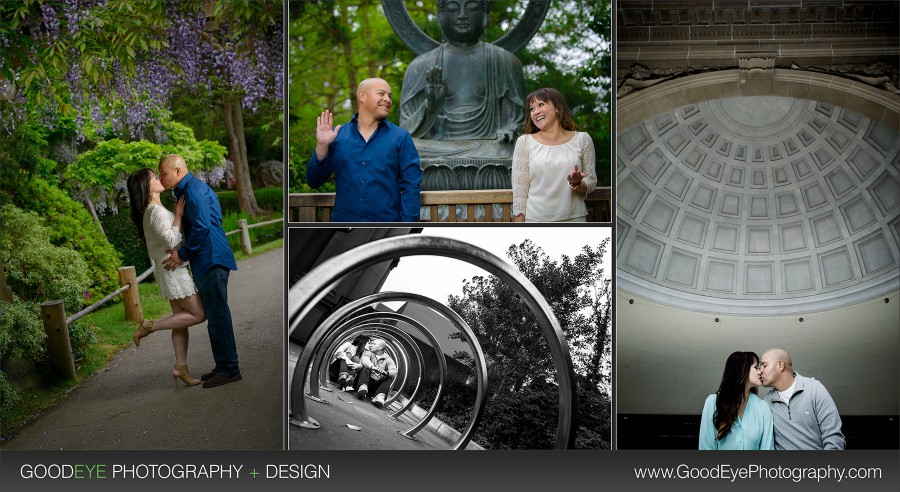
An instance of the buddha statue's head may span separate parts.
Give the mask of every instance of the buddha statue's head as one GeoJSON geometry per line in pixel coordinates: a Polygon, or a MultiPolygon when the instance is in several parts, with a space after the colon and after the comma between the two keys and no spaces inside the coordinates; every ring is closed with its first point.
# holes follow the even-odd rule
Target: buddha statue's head
{"type": "Polygon", "coordinates": [[[437,7],[437,13],[443,33],[451,43],[469,45],[477,43],[483,34],[487,26],[490,0],[438,0],[437,7]]]}

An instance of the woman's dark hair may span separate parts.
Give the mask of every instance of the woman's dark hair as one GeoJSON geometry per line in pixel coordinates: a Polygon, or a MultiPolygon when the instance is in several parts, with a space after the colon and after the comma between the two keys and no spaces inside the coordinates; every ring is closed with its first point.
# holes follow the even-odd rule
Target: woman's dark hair
{"type": "Polygon", "coordinates": [[[127,179],[127,188],[130,205],[130,216],[136,227],[140,238],[142,242],[146,242],[145,237],[143,223],[143,215],[150,202],[150,193],[149,184],[153,173],[152,169],[144,167],[130,174],[127,179]]]}
{"type": "Polygon", "coordinates": [[[355,337],[352,343],[355,346],[359,347],[363,347],[370,339],[370,337],[364,335],[360,335],[355,337]]]}
{"type": "Polygon", "coordinates": [[[573,119],[573,114],[561,92],[552,88],[540,88],[530,93],[525,99],[525,121],[523,133],[528,134],[538,133],[539,129],[534,124],[530,115],[530,107],[534,101],[551,102],[557,110],[559,115],[559,122],[562,128],[569,131],[576,131],[577,127],[573,119]]]}
{"type": "MultiPolygon", "coordinates": [[[[742,352],[738,351],[731,354],[727,359],[721,382],[717,392],[716,405],[716,410],[713,416],[713,421],[717,434],[716,439],[721,440],[729,434],[732,426],[738,415],[738,411],[743,399],[744,391],[748,379],[749,369],[758,363],[759,357],[754,352],[742,352]]],[[[751,392],[756,393],[757,389],[752,387],[751,392]]]]}

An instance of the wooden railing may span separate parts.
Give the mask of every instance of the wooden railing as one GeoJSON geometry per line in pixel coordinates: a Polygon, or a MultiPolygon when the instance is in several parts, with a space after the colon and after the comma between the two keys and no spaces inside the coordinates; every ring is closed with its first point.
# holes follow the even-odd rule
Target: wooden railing
{"type": "Polygon", "coordinates": [[[255,228],[278,223],[283,223],[284,219],[281,218],[248,225],[246,219],[239,219],[238,224],[239,228],[232,231],[226,232],[226,236],[232,235],[237,233],[241,233],[240,240],[241,248],[244,253],[248,255],[252,254],[252,245],[249,233],[249,229],[255,228]]]}
{"type": "MultiPolygon", "coordinates": [[[[428,210],[427,217],[419,220],[425,222],[512,222],[512,190],[495,189],[497,190],[425,191],[420,193],[421,206],[428,210]]],[[[329,222],[334,204],[334,193],[307,193],[303,194],[290,194],[288,202],[288,221],[293,222],[329,222]]],[[[585,200],[588,210],[587,222],[611,222],[611,187],[604,187],[595,189],[585,200]]]]}
{"type": "MultiPolygon", "coordinates": [[[[119,267],[120,288],[71,316],[66,317],[63,300],[53,300],[42,303],[41,308],[44,327],[47,337],[48,354],[51,365],[57,372],[68,378],[74,378],[76,374],[67,325],[98,309],[118,295],[122,295],[125,312],[125,320],[130,321],[139,321],[144,319],[137,285],[154,272],[154,265],[151,259],[151,266],[139,276],[135,276],[135,266],[119,267]]],[[[248,229],[284,222],[281,218],[247,225],[246,219],[239,219],[239,229],[226,232],[226,236],[241,232],[241,248],[247,255],[252,254],[252,246],[248,229]]]]}
{"type": "Polygon", "coordinates": [[[41,304],[41,310],[44,328],[47,338],[48,359],[51,365],[58,373],[67,378],[74,378],[76,374],[69,335],[68,326],[82,317],[98,309],[116,296],[122,294],[125,313],[125,320],[130,321],[139,321],[144,318],[137,285],[154,271],[154,266],[151,260],[151,266],[139,276],[135,276],[135,267],[131,266],[119,268],[120,288],[96,302],[67,318],[65,314],[65,307],[62,300],[55,300],[47,301],[41,304]]]}

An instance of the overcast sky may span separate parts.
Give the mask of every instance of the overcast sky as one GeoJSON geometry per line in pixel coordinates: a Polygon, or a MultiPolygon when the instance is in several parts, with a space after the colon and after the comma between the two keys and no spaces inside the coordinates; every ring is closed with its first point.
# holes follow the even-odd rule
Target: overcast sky
{"type": "MultiPolygon", "coordinates": [[[[610,228],[602,227],[426,227],[421,234],[448,237],[468,242],[484,249],[509,262],[506,252],[511,244],[519,244],[526,239],[530,239],[537,245],[553,260],[558,261],[563,254],[573,257],[581,252],[582,246],[589,244],[594,248],[604,239],[610,237],[610,228]]],[[[487,275],[485,271],[460,260],[428,256],[403,257],[388,277],[381,291],[414,292],[446,304],[449,294],[458,295],[462,293],[463,281],[478,275],[487,275]]],[[[604,261],[604,270],[612,275],[609,246],[604,261]]]]}

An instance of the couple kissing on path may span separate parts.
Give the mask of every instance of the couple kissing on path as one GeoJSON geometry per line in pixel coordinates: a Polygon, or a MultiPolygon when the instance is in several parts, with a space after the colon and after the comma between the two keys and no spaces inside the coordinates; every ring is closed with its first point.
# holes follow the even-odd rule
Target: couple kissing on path
{"type": "Polygon", "coordinates": [[[175,363],[172,375],[177,388],[179,378],[187,387],[202,384],[206,389],[241,380],[231,314],[227,298],[227,288],[230,271],[238,269],[222,225],[222,215],[218,197],[208,185],[189,172],[182,156],[173,154],[163,157],[158,166],[158,176],[151,168],[142,168],[128,176],[127,183],[132,219],[155,267],[154,274],[163,298],[169,300],[173,313],[157,320],[143,319],[133,336],[134,344],[139,347],[142,339],[155,331],[170,330],[175,354],[175,363]],[[215,366],[198,380],[192,377],[187,366],[189,335],[188,327],[198,324],[208,320],[208,330],[215,366]],[[160,193],[173,189],[177,201],[174,214],[161,204],[160,193]]]}

